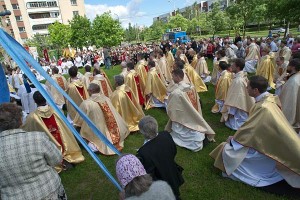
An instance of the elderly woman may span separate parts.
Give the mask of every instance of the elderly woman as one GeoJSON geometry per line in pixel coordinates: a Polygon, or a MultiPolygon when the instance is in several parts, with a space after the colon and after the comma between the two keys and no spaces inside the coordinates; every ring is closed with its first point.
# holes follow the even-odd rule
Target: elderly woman
{"type": "Polygon", "coordinates": [[[147,172],[147,173],[151,175],[154,180],[162,180],[167,182],[171,187],[177,199],[179,199],[180,194],[179,189],[180,185],[182,185],[184,181],[182,177],[182,167],[176,164],[175,158],[177,151],[176,146],[173,140],[171,134],[165,131],[158,133],[158,126],[157,122],[152,116],[146,116],[140,120],[139,124],[139,128],[145,139],[144,145],[138,150],[137,155],[147,172]]]}
{"type": "Polygon", "coordinates": [[[26,132],[19,128],[22,123],[22,112],[21,108],[14,104],[10,103],[5,103],[0,105],[0,184],[0,189],[1,199],[12,200],[27,200],[54,199],[63,200],[67,199],[66,195],[59,176],[53,167],[62,162],[62,156],[60,152],[56,147],[43,132],[26,132]]]}
{"type": "Polygon", "coordinates": [[[162,181],[152,181],[152,177],[148,174],[147,174],[145,169],[142,164],[137,157],[131,154],[122,155],[118,160],[116,164],[116,171],[117,177],[121,185],[124,190],[120,195],[120,199],[133,200],[152,200],[156,199],[163,200],[174,200],[175,198],[171,188],[166,182],[162,181]]]}

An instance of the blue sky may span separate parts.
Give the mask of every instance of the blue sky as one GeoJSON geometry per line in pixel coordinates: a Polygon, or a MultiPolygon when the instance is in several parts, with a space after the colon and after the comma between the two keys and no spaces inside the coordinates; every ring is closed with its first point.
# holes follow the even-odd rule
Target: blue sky
{"type": "Polygon", "coordinates": [[[85,0],[86,16],[92,20],[95,18],[96,14],[101,14],[105,12],[110,10],[113,18],[119,18],[122,23],[122,27],[127,27],[129,22],[133,24],[137,24],[139,26],[149,26],[153,23],[153,18],[165,13],[170,12],[173,10],[175,3],[175,8],[181,8],[193,4],[194,0],[85,0]]]}

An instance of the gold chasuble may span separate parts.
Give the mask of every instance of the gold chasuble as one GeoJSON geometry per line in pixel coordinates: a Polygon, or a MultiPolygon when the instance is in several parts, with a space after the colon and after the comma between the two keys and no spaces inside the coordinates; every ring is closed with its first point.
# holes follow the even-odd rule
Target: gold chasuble
{"type": "Polygon", "coordinates": [[[250,109],[251,109],[255,102],[255,99],[252,97],[250,97],[247,91],[247,84],[248,82],[247,73],[243,71],[241,71],[236,74],[235,75],[229,88],[225,100],[224,105],[221,111],[222,115],[221,122],[227,121],[228,117],[228,107],[233,107],[241,110],[247,113],[249,113],[250,109]]]}
{"type": "MultiPolygon", "coordinates": [[[[89,95],[86,88],[80,79],[76,79],[78,80],[73,80],[70,82],[69,83],[67,91],[66,91],[67,93],[72,99],[76,104],[78,106],[80,106],[81,103],[89,97],[89,95]]],[[[68,113],[72,121],[74,119],[77,112],[76,111],[69,101],[66,102],[68,113]]]]}
{"type": "Polygon", "coordinates": [[[158,71],[160,75],[164,77],[165,80],[169,83],[170,83],[174,80],[172,80],[172,75],[170,69],[167,64],[166,58],[165,57],[161,57],[158,62],[158,65],[160,69],[160,72],[158,71]]]}
{"type": "Polygon", "coordinates": [[[189,62],[185,54],[180,54],[179,58],[185,62],[185,64],[189,64],[189,62]]]}
{"type": "Polygon", "coordinates": [[[205,57],[200,57],[202,58],[198,59],[198,61],[195,67],[195,70],[198,75],[199,73],[199,76],[204,75],[202,74],[208,75],[211,73],[208,70],[207,61],[206,63],[205,57]]]}
{"type": "Polygon", "coordinates": [[[131,88],[131,89],[133,93],[138,99],[139,104],[142,106],[145,104],[144,90],[142,90],[141,82],[141,78],[140,77],[136,72],[135,70],[130,70],[126,77],[125,78],[125,85],[126,85],[131,88]]]}
{"type": "Polygon", "coordinates": [[[190,65],[195,69],[198,61],[197,55],[195,55],[194,54],[193,59],[190,65]]]}
{"type": "Polygon", "coordinates": [[[94,83],[100,86],[101,93],[105,95],[106,97],[110,97],[112,94],[112,90],[109,84],[105,78],[102,74],[98,74],[94,76],[94,80],[90,82],[93,83],[94,83]]]}
{"type": "Polygon", "coordinates": [[[147,100],[145,108],[147,110],[155,106],[152,105],[153,100],[152,98],[154,97],[161,102],[164,103],[165,100],[167,96],[167,91],[166,87],[163,82],[160,78],[160,76],[157,72],[155,67],[152,67],[148,73],[145,91],[145,95],[147,96],[148,94],[149,98],[147,100]]]}
{"type": "Polygon", "coordinates": [[[214,61],[213,67],[213,71],[211,77],[211,83],[214,85],[216,85],[218,81],[219,75],[221,73],[221,69],[219,67],[219,62],[222,61],[226,61],[224,62],[228,63],[228,59],[226,56],[221,58],[220,59],[215,62],[214,61]]]}
{"type": "Polygon", "coordinates": [[[188,93],[193,93],[192,86],[188,85],[182,81],[180,83],[176,84],[176,88],[172,91],[168,98],[167,113],[170,118],[167,125],[166,124],[165,130],[172,132],[171,128],[172,122],[176,122],[190,129],[198,131],[205,134],[208,137],[209,141],[214,141],[215,132],[211,128],[203,118],[201,109],[199,101],[199,97],[197,98],[193,97],[193,99],[190,98],[191,94],[188,93]]]}
{"type": "MultiPolygon", "coordinates": [[[[21,128],[27,131],[36,131],[45,132],[51,140],[57,147],[62,153],[63,159],[71,163],[79,163],[85,160],[83,156],[80,148],[74,136],[65,124],[57,114],[50,106],[46,105],[46,106],[37,107],[36,111],[27,116],[26,123],[21,128]]],[[[60,167],[56,167],[59,172],[62,170],[61,165],[60,167]]]]}
{"type": "Polygon", "coordinates": [[[170,71],[171,72],[172,72],[174,64],[175,64],[175,60],[173,54],[172,55],[171,51],[167,51],[165,56],[167,61],[168,67],[170,71]]]}
{"type": "Polygon", "coordinates": [[[138,125],[139,121],[144,117],[144,114],[142,109],[138,102],[137,98],[130,88],[124,84],[122,85],[117,87],[115,91],[113,93],[111,97],[111,101],[113,105],[116,109],[117,111],[123,118],[127,124],[130,132],[138,131],[139,130],[138,125]]]}
{"type": "Polygon", "coordinates": [[[275,88],[274,77],[275,66],[274,61],[274,55],[270,56],[271,55],[266,55],[260,58],[262,59],[258,62],[257,68],[256,75],[258,75],[262,76],[268,80],[268,83],[270,87],[275,88]]]}
{"type": "Polygon", "coordinates": [[[81,79],[84,84],[86,88],[88,88],[90,83],[94,80],[94,77],[92,73],[90,72],[86,72],[82,77],[81,79]]]}
{"type": "Polygon", "coordinates": [[[251,108],[248,119],[235,134],[232,138],[245,147],[235,152],[241,156],[232,157],[230,163],[224,161],[222,156],[226,142],[221,143],[218,147],[211,152],[210,156],[215,159],[214,166],[225,172],[225,165],[226,167],[226,173],[229,175],[237,168],[244,159],[247,153],[249,148],[253,149],[277,162],[276,168],[280,174],[291,186],[300,188],[300,139],[283,114],[280,109],[280,102],[277,96],[271,94],[267,94],[251,108]],[[240,155],[238,151],[242,151],[240,155]]]}
{"type": "MultiPolygon", "coordinates": [[[[225,100],[227,96],[228,90],[231,84],[232,80],[232,73],[226,70],[224,70],[221,74],[221,75],[216,86],[215,95],[215,99],[218,100],[225,101],[225,100]]],[[[215,103],[215,104],[212,109],[212,113],[218,113],[220,108],[219,109],[219,104],[215,103]]]]}
{"type": "Polygon", "coordinates": [[[147,78],[147,74],[148,70],[147,64],[145,60],[141,60],[136,64],[135,69],[136,73],[139,75],[140,79],[141,90],[144,92],[147,78]]]}
{"type": "MultiPolygon", "coordinates": [[[[56,104],[62,106],[64,103],[65,105],[65,99],[63,95],[56,90],[56,88],[47,81],[45,84],[48,88],[51,95],[56,104]]],[[[53,80],[65,91],[67,88],[67,81],[64,76],[63,76],[59,74],[54,74],[52,77],[53,80]]]]}
{"type": "Polygon", "coordinates": [[[100,71],[102,75],[103,75],[110,87],[113,92],[113,88],[109,79],[107,75],[104,70],[100,68],[100,71]]]}
{"type": "Polygon", "coordinates": [[[190,81],[194,86],[197,92],[205,92],[207,91],[207,87],[204,82],[200,76],[191,65],[187,64],[186,63],[184,68],[188,77],[190,81]]]}
{"type": "Polygon", "coordinates": [[[282,106],[282,111],[289,122],[293,127],[296,131],[300,132],[300,72],[298,72],[290,77],[287,81],[283,86],[280,96],[279,95],[282,106]]]}
{"type": "MultiPolygon", "coordinates": [[[[109,98],[102,94],[98,93],[99,94],[92,94],[89,99],[83,101],[80,107],[83,112],[87,114],[87,115],[96,126],[106,137],[118,150],[122,150],[124,146],[124,139],[128,136],[129,132],[126,122],[123,119],[113,106],[109,98]]],[[[105,155],[114,155],[115,153],[107,146],[102,142],[98,136],[94,133],[86,122],[81,118],[79,114],[77,114],[74,120],[74,126],[81,127],[80,133],[83,137],[96,146],[99,151],[100,152],[105,155]]]]}

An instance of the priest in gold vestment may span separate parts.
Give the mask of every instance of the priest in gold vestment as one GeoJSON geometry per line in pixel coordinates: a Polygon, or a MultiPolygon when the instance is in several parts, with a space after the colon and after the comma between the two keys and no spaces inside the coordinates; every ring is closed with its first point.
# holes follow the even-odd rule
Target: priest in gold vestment
{"type": "MultiPolygon", "coordinates": [[[[100,86],[92,82],[89,86],[88,90],[90,97],[86,100],[81,103],[80,108],[91,120],[96,126],[115,147],[120,151],[124,148],[124,140],[129,134],[128,126],[121,116],[116,110],[112,104],[109,98],[104,95],[100,93],[100,86]]],[[[105,155],[111,155],[116,154],[94,133],[86,122],[77,114],[74,120],[74,127],[80,127],[80,133],[82,137],[86,139],[89,143],[89,147],[95,152],[99,151],[101,153],[105,155]]]]}
{"type": "Polygon", "coordinates": [[[106,97],[110,97],[112,94],[112,87],[111,89],[109,82],[108,84],[107,80],[101,72],[100,70],[95,68],[93,72],[94,78],[93,76],[93,81],[91,81],[91,83],[95,83],[99,85],[100,87],[101,93],[105,95],[106,97]]]}
{"type": "Polygon", "coordinates": [[[144,92],[147,79],[147,75],[148,69],[147,63],[143,57],[144,55],[142,53],[138,53],[137,56],[137,61],[138,61],[134,69],[135,69],[136,73],[138,74],[140,78],[140,82],[141,90],[144,92]]]}
{"type": "Polygon", "coordinates": [[[84,66],[85,72],[85,74],[81,77],[83,78],[81,78],[86,88],[88,88],[89,84],[94,80],[94,76],[92,72],[91,71],[91,67],[90,65],[86,65],[84,66]]]}
{"type": "Polygon", "coordinates": [[[282,111],[287,119],[291,125],[296,131],[296,132],[300,134],[300,59],[292,59],[289,63],[288,68],[287,66],[287,71],[289,74],[288,78],[286,82],[283,86],[280,96],[279,95],[282,106],[282,111]]]}
{"type": "Polygon", "coordinates": [[[247,41],[246,55],[245,60],[246,61],[244,71],[248,72],[249,73],[254,73],[256,72],[256,68],[255,67],[257,63],[260,59],[260,49],[253,39],[252,38],[248,38],[247,41]]]}
{"type": "Polygon", "coordinates": [[[138,125],[139,121],[144,117],[144,113],[139,103],[137,98],[130,88],[124,84],[124,77],[121,75],[116,75],[118,76],[114,76],[115,84],[116,88],[111,97],[112,105],[116,108],[117,112],[121,115],[127,124],[130,132],[138,131],[139,130],[138,125]]]}
{"type": "Polygon", "coordinates": [[[179,146],[186,148],[195,152],[201,150],[203,147],[203,142],[206,137],[210,141],[214,141],[215,132],[211,128],[204,119],[202,115],[200,106],[199,99],[195,98],[191,100],[188,95],[189,92],[191,92],[191,86],[183,82],[184,72],[180,69],[174,69],[172,73],[173,79],[176,85],[176,87],[169,96],[168,100],[167,109],[167,113],[170,119],[168,123],[165,128],[165,130],[169,131],[175,143],[179,146]]]}
{"type": "Polygon", "coordinates": [[[145,100],[144,92],[141,85],[141,79],[137,72],[134,69],[134,65],[132,62],[128,62],[127,64],[127,68],[129,72],[125,78],[125,85],[127,85],[131,89],[133,93],[138,99],[139,104],[142,106],[146,103],[145,100]]]}
{"type": "Polygon", "coordinates": [[[175,60],[173,54],[171,52],[169,47],[167,45],[165,48],[165,55],[167,62],[168,67],[170,71],[171,72],[172,72],[174,64],[175,64],[175,60]]]}
{"type": "Polygon", "coordinates": [[[64,167],[65,161],[73,164],[82,162],[84,159],[80,148],[74,136],[67,126],[53,109],[47,104],[45,99],[38,90],[33,95],[34,100],[38,107],[34,112],[27,116],[26,123],[21,128],[27,131],[36,131],[45,132],[53,143],[54,143],[61,152],[64,160],[65,160],[62,164],[62,166],[57,166],[56,168],[59,173],[64,167]]]}
{"type": "Polygon", "coordinates": [[[235,134],[233,137],[229,137],[227,141],[222,143],[214,150],[209,155],[215,159],[214,166],[222,171],[222,175],[237,181],[240,181],[251,186],[257,187],[279,194],[287,195],[298,193],[294,196],[299,198],[300,178],[300,139],[283,114],[280,109],[280,102],[278,97],[267,92],[268,82],[264,77],[258,76],[253,76],[248,79],[250,80],[247,87],[249,95],[254,97],[256,101],[255,105],[250,110],[248,119],[235,134]]]}
{"type": "Polygon", "coordinates": [[[190,81],[194,86],[197,92],[205,92],[207,91],[207,87],[204,82],[200,76],[190,64],[186,63],[184,68],[187,75],[190,81]]]}
{"type": "MultiPolygon", "coordinates": [[[[47,81],[45,84],[48,88],[51,95],[56,104],[59,108],[62,108],[65,103],[65,99],[63,95],[57,91],[57,89],[47,81]]],[[[56,67],[55,66],[52,70],[52,76],[51,78],[65,91],[67,88],[67,81],[64,76],[60,75],[59,73],[59,69],[56,67]]]]}
{"type": "Polygon", "coordinates": [[[167,98],[167,91],[166,87],[161,79],[159,74],[157,72],[155,66],[155,62],[153,61],[149,61],[148,63],[149,71],[147,77],[147,79],[145,91],[146,98],[147,100],[145,108],[147,110],[153,107],[165,107],[165,102],[167,98]]]}
{"type": "Polygon", "coordinates": [[[219,65],[222,70],[221,74],[216,86],[215,93],[215,104],[212,109],[212,113],[218,113],[222,110],[224,103],[225,100],[227,96],[228,90],[231,84],[232,80],[231,66],[224,61],[220,61],[219,65]]]}
{"type": "Polygon", "coordinates": [[[257,66],[256,75],[259,75],[264,77],[268,80],[269,86],[270,87],[274,89],[275,89],[274,76],[275,66],[274,53],[270,53],[270,49],[268,47],[264,47],[266,48],[262,49],[262,56],[257,66]]]}
{"type": "Polygon", "coordinates": [[[228,90],[227,97],[225,98],[224,105],[221,111],[222,115],[221,122],[225,122],[226,126],[234,130],[238,130],[245,122],[248,118],[249,111],[254,104],[254,98],[249,96],[247,89],[248,78],[247,77],[247,72],[244,72],[243,69],[245,65],[244,59],[240,58],[234,60],[231,66],[232,70],[235,74],[233,78],[232,82],[228,90]]]}
{"type": "Polygon", "coordinates": [[[160,50],[157,54],[158,60],[158,67],[159,67],[161,72],[161,76],[163,76],[167,83],[173,82],[172,81],[172,77],[171,73],[170,69],[171,70],[168,66],[166,59],[163,53],[164,52],[160,50]]]}
{"type": "MultiPolygon", "coordinates": [[[[77,77],[78,69],[78,68],[74,66],[69,69],[69,73],[70,77],[68,82],[67,93],[72,99],[76,104],[78,106],[85,100],[89,97],[88,94],[87,90],[85,86],[81,80],[77,77]]],[[[68,117],[69,121],[73,121],[77,112],[76,111],[75,109],[69,101],[66,102],[68,113],[68,117]]]]}
{"type": "Polygon", "coordinates": [[[213,71],[211,75],[211,83],[214,85],[216,85],[220,76],[222,71],[219,66],[219,63],[222,61],[228,63],[228,58],[226,56],[225,50],[220,50],[216,53],[216,57],[213,66],[213,71]]]}
{"type": "Polygon", "coordinates": [[[210,75],[209,77],[210,71],[209,73],[208,68],[206,60],[204,56],[204,53],[199,53],[197,54],[198,60],[196,64],[195,69],[195,70],[198,75],[202,78],[205,83],[210,81],[211,79],[210,75]]]}

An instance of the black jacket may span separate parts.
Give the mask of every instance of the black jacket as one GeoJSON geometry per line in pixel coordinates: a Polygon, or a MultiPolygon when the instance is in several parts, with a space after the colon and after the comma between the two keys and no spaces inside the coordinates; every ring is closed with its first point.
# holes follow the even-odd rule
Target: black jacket
{"type": "Polygon", "coordinates": [[[169,132],[159,132],[158,136],[144,144],[138,151],[137,156],[140,160],[144,166],[148,174],[152,176],[153,180],[163,180],[167,182],[171,187],[175,195],[175,196],[179,197],[180,193],[179,192],[179,186],[183,184],[184,182],[182,175],[183,168],[176,164],[175,159],[177,152],[176,146],[169,132]]]}

